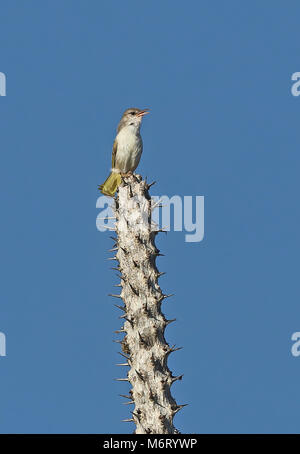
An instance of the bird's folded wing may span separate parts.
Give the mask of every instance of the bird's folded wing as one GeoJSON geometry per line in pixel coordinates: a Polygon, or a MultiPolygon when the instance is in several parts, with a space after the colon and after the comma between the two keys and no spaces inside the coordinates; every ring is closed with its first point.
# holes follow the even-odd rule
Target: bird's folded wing
{"type": "Polygon", "coordinates": [[[117,150],[117,140],[115,140],[113,145],[112,154],[112,169],[116,168],[115,167],[116,156],[117,150]]]}

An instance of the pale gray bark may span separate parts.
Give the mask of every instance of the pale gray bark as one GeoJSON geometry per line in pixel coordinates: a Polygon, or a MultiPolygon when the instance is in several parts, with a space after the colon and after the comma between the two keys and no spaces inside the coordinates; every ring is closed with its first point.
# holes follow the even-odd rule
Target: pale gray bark
{"type": "Polygon", "coordinates": [[[170,353],[177,350],[166,342],[164,334],[165,328],[172,320],[166,320],[161,310],[161,304],[168,295],[163,294],[158,283],[160,275],[155,262],[159,252],[155,245],[155,237],[158,232],[154,230],[151,221],[151,213],[153,208],[148,191],[149,185],[138,175],[133,175],[125,178],[117,194],[115,204],[116,228],[116,244],[114,248],[119,264],[117,268],[121,275],[121,295],[112,295],[123,299],[124,306],[118,306],[123,312],[124,325],[118,332],[125,335],[121,342],[122,354],[127,360],[122,365],[129,366],[127,377],[119,379],[131,382],[130,396],[126,396],[134,406],[131,416],[125,421],[133,421],[136,426],[135,434],[171,434],[178,433],[173,424],[173,417],[183,406],[177,404],[170,391],[170,387],[176,380],[180,380],[182,376],[173,376],[167,365],[167,360],[170,353]]]}

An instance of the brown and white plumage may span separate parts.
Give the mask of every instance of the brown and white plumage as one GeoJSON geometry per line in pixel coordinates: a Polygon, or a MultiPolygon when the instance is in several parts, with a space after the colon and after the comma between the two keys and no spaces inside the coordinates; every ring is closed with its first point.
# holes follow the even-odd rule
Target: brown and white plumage
{"type": "Polygon", "coordinates": [[[140,129],[142,118],[145,114],[149,113],[148,109],[141,110],[137,108],[130,108],[125,111],[117,128],[117,135],[113,144],[112,157],[112,166],[111,173],[107,179],[99,188],[103,194],[113,196],[121,182],[121,174],[125,174],[129,172],[133,172],[137,167],[139,163],[143,149],[143,143],[140,133],[140,129]]]}

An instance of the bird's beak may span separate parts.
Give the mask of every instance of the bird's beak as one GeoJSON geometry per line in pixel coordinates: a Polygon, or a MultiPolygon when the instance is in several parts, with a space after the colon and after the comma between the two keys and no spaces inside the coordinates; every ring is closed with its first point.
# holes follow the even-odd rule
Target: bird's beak
{"type": "Polygon", "coordinates": [[[147,114],[149,113],[149,109],[147,108],[145,109],[140,111],[136,116],[138,117],[142,117],[147,114]]]}

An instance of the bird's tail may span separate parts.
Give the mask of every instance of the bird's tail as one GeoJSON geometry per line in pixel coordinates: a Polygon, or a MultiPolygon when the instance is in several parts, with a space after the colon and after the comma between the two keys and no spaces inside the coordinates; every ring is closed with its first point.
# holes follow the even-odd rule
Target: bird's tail
{"type": "Polygon", "coordinates": [[[99,186],[99,190],[105,195],[113,197],[118,187],[121,183],[122,179],[120,173],[112,172],[111,172],[109,176],[103,184],[99,186]]]}

